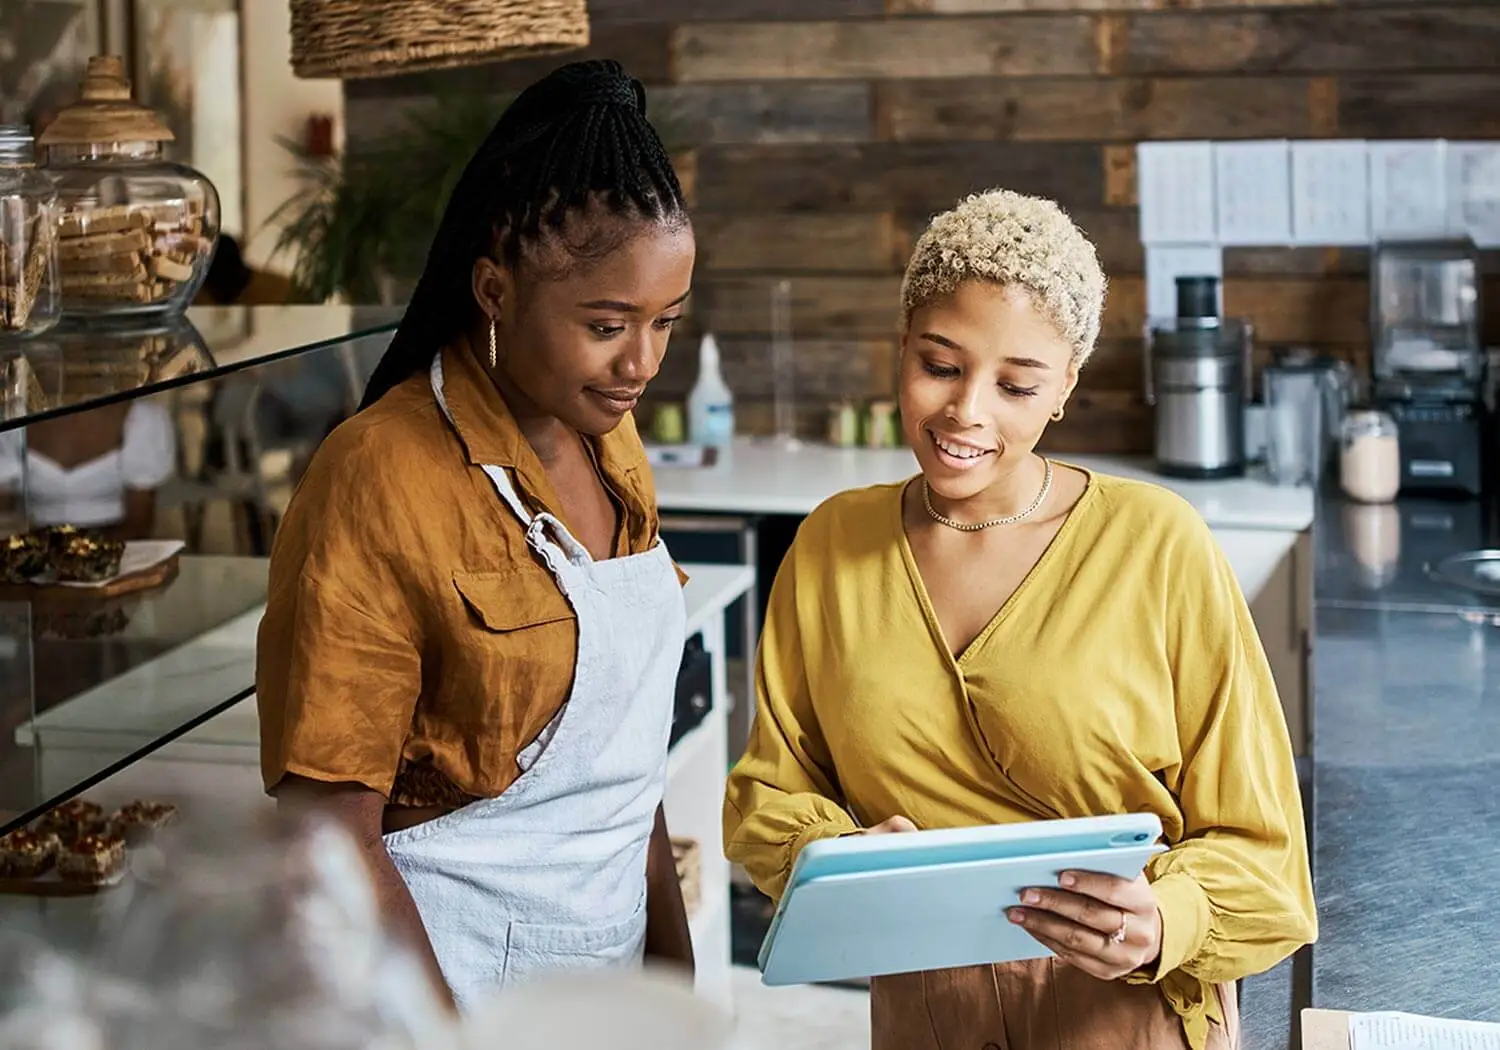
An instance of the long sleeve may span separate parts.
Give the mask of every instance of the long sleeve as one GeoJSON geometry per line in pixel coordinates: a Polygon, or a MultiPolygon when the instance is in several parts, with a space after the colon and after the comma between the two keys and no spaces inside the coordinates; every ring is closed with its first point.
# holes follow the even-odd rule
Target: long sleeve
{"type": "Polygon", "coordinates": [[[773,899],[780,899],[799,850],[809,842],[854,832],[858,827],[837,799],[841,798],[829,753],[814,710],[802,652],[796,579],[797,547],[795,543],[774,580],[757,655],[757,707],[747,751],[729,774],[723,813],[725,852],[730,861],[743,865],[756,886],[773,899]]]}
{"type": "Polygon", "coordinates": [[[1174,679],[1181,766],[1167,772],[1168,785],[1179,799],[1185,822],[1180,840],[1148,866],[1163,920],[1161,955],[1156,971],[1139,979],[1163,980],[1176,970],[1205,982],[1226,982],[1264,971],[1316,938],[1317,924],[1302,808],[1289,736],[1273,678],[1248,607],[1229,564],[1206,526],[1185,536],[1167,588],[1168,657],[1174,679]]]}

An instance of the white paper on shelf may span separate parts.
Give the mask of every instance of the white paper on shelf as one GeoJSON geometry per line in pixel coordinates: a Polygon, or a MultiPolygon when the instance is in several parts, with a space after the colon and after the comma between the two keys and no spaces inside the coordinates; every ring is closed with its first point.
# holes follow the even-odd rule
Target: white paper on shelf
{"type": "Polygon", "coordinates": [[[1351,1050],[1500,1050],[1500,1025],[1477,1022],[1447,1020],[1400,1013],[1389,1012],[1351,1015],[1349,1025],[1351,1050]]]}
{"type": "Polygon", "coordinates": [[[1290,151],[1287,140],[1270,141],[1213,143],[1217,243],[1223,245],[1267,246],[1291,244],[1292,238],[1290,151]]]}
{"type": "Polygon", "coordinates": [[[1213,145],[1205,141],[1186,142],[1143,142],[1137,145],[1138,191],[1141,241],[1146,244],[1159,243],[1192,244],[1214,243],[1216,238],[1213,145]]]}
{"type": "Polygon", "coordinates": [[[1371,234],[1375,238],[1410,238],[1443,237],[1448,233],[1447,177],[1444,140],[1369,142],[1371,234]]]}
{"type": "MultiPolygon", "coordinates": [[[[1148,244],[1145,249],[1145,260],[1148,318],[1153,320],[1176,317],[1176,278],[1180,276],[1214,276],[1222,279],[1222,251],[1216,244],[1178,245],[1148,244]]],[[[1223,310],[1223,291],[1221,283],[1219,290],[1219,307],[1221,315],[1223,310]]]]}
{"type": "Polygon", "coordinates": [[[1349,141],[1296,141],[1290,146],[1293,241],[1301,245],[1332,246],[1364,246],[1370,243],[1369,165],[1366,142],[1359,140],[1349,141]]]}
{"type": "Polygon", "coordinates": [[[1490,142],[1450,143],[1447,147],[1447,168],[1449,231],[1456,235],[1468,234],[1480,248],[1500,247],[1500,143],[1490,142]]]}

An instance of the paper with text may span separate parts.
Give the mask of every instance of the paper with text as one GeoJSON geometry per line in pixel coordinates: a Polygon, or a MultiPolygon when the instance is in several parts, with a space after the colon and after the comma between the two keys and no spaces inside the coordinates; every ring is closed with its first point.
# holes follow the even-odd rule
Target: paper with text
{"type": "Polygon", "coordinates": [[[1400,1013],[1368,1013],[1351,1015],[1349,1027],[1351,1050],[1500,1050],[1500,1024],[1440,1019],[1400,1013]]]}

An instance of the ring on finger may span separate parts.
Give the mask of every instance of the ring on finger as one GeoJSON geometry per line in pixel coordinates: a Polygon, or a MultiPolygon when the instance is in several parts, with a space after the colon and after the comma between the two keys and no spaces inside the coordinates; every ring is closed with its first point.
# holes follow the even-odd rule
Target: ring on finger
{"type": "Polygon", "coordinates": [[[1109,935],[1110,942],[1114,944],[1121,944],[1126,941],[1128,933],[1128,913],[1122,912],[1120,925],[1116,931],[1109,935]]]}

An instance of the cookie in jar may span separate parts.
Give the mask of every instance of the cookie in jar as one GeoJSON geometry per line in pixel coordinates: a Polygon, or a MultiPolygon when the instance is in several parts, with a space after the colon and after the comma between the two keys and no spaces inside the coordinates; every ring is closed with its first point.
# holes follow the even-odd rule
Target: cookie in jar
{"type": "Polygon", "coordinates": [[[21,126],[0,125],[0,339],[39,335],[53,327],[59,318],[56,252],[56,192],[52,180],[35,166],[33,141],[30,132],[21,126]]]}
{"type": "Polygon", "coordinates": [[[78,102],[62,111],[37,140],[44,151],[43,167],[57,186],[56,256],[63,316],[125,314],[180,314],[191,302],[205,277],[218,235],[219,205],[216,189],[203,173],[167,159],[164,150],[176,137],[155,111],[135,102],[120,58],[101,55],[90,60],[78,102]]]}

